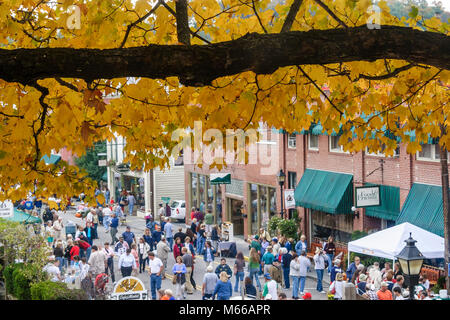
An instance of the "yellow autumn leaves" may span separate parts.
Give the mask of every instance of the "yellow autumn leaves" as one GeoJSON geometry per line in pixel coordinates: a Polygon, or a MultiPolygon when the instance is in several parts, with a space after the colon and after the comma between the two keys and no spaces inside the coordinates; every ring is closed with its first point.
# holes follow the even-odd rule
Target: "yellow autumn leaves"
{"type": "MultiPolygon", "coordinates": [[[[40,156],[66,148],[79,156],[97,140],[110,140],[117,135],[124,136],[127,143],[125,151],[132,168],[164,167],[169,163],[168,152],[176,144],[170,136],[178,128],[193,128],[195,121],[202,121],[203,132],[211,128],[222,130],[258,128],[260,121],[291,133],[309,129],[312,123],[320,123],[326,132],[342,133],[340,141],[346,151],[357,152],[368,147],[370,151],[384,150],[385,154],[392,154],[398,139],[407,144],[407,152],[414,153],[421,149],[420,144],[441,136],[440,123],[448,125],[450,72],[426,66],[415,66],[389,77],[383,76],[407,65],[407,61],[379,60],[371,62],[353,62],[336,64],[301,66],[307,77],[296,66],[280,68],[270,75],[258,75],[248,72],[216,79],[208,86],[197,88],[181,86],[175,77],[159,80],[126,78],[97,80],[91,83],[76,79],[45,79],[37,82],[50,90],[44,100],[49,106],[43,132],[37,139],[40,156]]],[[[0,2],[0,45],[7,49],[49,47],[96,48],[102,49],[119,47],[129,26],[146,14],[157,3],[144,0],[65,0],[60,4],[31,0],[17,0],[0,2]],[[67,29],[66,20],[75,13],[68,9],[73,5],[80,7],[80,29],[67,29]]],[[[57,167],[39,162],[38,171],[31,170],[36,156],[36,141],[33,135],[43,117],[39,91],[31,87],[0,81],[0,197],[20,198],[36,188],[38,194],[44,197],[56,193],[61,197],[93,190],[93,185],[79,169],[62,162],[57,167]]],[[[194,0],[189,2],[188,11],[193,44],[206,45],[204,39],[213,43],[232,40],[251,32],[279,33],[293,0],[275,2],[268,0],[194,0]]],[[[153,14],[131,28],[124,47],[145,46],[152,44],[178,44],[175,17],[163,5],[153,14]]],[[[293,31],[336,28],[339,24],[313,0],[304,0],[292,27],[293,31]]],[[[323,0],[325,4],[349,27],[365,25],[370,14],[371,0],[323,0]]],[[[380,1],[381,23],[389,25],[410,25],[416,27],[420,17],[399,20],[391,15],[385,2],[380,1]]],[[[450,25],[435,18],[422,22],[425,27],[448,35],[450,25]]],[[[439,140],[448,145],[450,138],[448,133],[439,140]]],[[[166,5],[175,11],[175,2],[167,0],[166,5]]]]}

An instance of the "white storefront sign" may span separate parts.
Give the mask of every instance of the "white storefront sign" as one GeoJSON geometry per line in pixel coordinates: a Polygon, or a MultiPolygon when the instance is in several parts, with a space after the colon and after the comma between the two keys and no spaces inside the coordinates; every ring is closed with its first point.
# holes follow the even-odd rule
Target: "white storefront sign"
{"type": "Polygon", "coordinates": [[[356,206],[357,208],[361,207],[365,207],[380,206],[381,204],[380,191],[380,187],[378,186],[371,186],[369,187],[359,187],[355,188],[355,193],[356,206]]]}
{"type": "Polygon", "coordinates": [[[14,206],[12,202],[13,201],[7,200],[3,201],[0,201],[0,218],[5,218],[12,217],[14,214],[14,206]]]}

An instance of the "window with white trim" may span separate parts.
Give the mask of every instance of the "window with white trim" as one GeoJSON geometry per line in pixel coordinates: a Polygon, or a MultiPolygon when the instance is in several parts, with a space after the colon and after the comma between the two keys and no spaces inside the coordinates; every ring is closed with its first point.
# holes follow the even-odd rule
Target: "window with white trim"
{"type": "Polygon", "coordinates": [[[315,135],[308,134],[308,146],[309,150],[318,151],[319,149],[319,136],[315,135]]]}
{"type": "Polygon", "coordinates": [[[371,152],[367,151],[369,150],[366,146],[366,154],[370,156],[385,157],[398,157],[399,155],[400,149],[399,145],[394,151],[394,154],[391,156],[386,156],[384,152],[385,148],[386,150],[386,145],[384,144],[381,145],[381,150],[377,152],[371,152]]]}
{"type": "Polygon", "coordinates": [[[339,144],[339,136],[330,136],[329,139],[329,151],[331,152],[348,153],[350,153],[345,151],[344,152],[343,146],[339,144]]]}
{"type": "Polygon", "coordinates": [[[295,149],[296,147],[296,135],[294,134],[289,134],[288,137],[288,148],[295,149]]]}
{"type": "Polygon", "coordinates": [[[440,148],[439,144],[423,144],[421,145],[422,149],[421,151],[417,152],[417,160],[432,161],[439,161],[440,159],[440,148]]]}

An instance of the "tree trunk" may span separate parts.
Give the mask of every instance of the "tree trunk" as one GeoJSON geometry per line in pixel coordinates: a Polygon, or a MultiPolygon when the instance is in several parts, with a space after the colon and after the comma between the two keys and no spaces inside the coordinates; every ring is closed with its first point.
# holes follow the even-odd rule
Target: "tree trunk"
{"type": "Polygon", "coordinates": [[[399,59],[450,70],[450,37],[440,33],[419,31],[409,28],[383,25],[380,29],[369,30],[366,26],[343,29],[300,31],[294,31],[277,34],[265,34],[251,33],[235,40],[205,45],[152,45],[131,48],[99,49],[47,48],[6,50],[0,48],[0,78],[8,82],[18,82],[27,84],[38,79],[53,78],[79,78],[87,81],[127,77],[142,77],[158,79],[174,76],[179,77],[184,85],[203,86],[210,84],[216,78],[233,75],[247,71],[252,71],[258,74],[271,74],[280,67],[300,65],[311,65],[358,61],[374,61],[378,59],[399,59]]]}
{"type": "MultiPolygon", "coordinates": [[[[450,238],[449,213],[449,186],[448,167],[448,163],[447,148],[441,145],[440,148],[441,177],[442,181],[443,212],[444,230],[445,246],[444,244],[445,272],[447,292],[450,296],[450,283],[448,271],[449,261],[450,238]]],[[[441,131],[444,136],[446,128],[444,125],[441,125],[441,131]]]]}

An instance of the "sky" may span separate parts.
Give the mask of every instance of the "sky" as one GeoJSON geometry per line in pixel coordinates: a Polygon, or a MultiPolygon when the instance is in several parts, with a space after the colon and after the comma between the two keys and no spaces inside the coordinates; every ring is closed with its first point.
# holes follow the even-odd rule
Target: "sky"
{"type": "MultiPolygon", "coordinates": [[[[450,0],[438,0],[442,2],[443,6],[444,7],[446,11],[450,11],[450,0]]],[[[431,0],[427,0],[427,1],[431,6],[433,3],[433,1],[431,0]]]]}

